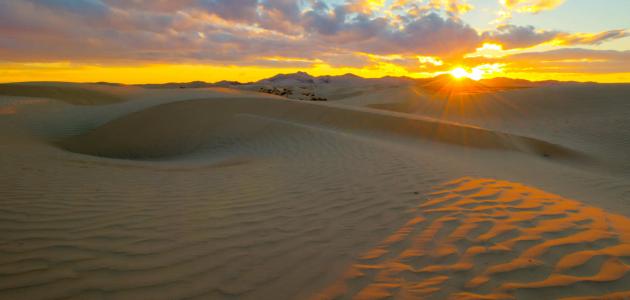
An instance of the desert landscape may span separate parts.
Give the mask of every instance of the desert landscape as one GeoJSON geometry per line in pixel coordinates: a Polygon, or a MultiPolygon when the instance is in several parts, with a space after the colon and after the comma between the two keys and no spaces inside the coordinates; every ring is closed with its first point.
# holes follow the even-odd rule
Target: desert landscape
{"type": "Polygon", "coordinates": [[[66,299],[369,300],[630,299],[630,30],[628,1],[527,0],[0,0],[0,300],[66,299]]]}
{"type": "Polygon", "coordinates": [[[324,84],[315,77],[301,73],[284,75],[276,88],[307,87],[329,101],[298,100],[257,91],[259,83],[225,87],[175,88],[101,84],[25,83],[0,85],[1,100],[2,226],[0,299],[112,298],[117,299],[231,298],[256,299],[354,299],[409,298],[508,299],[515,298],[620,299],[628,296],[630,260],[629,145],[630,85],[555,83],[469,93],[489,84],[458,81],[445,95],[432,89],[443,80],[365,79],[353,76],[328,77],[324,84]]]}

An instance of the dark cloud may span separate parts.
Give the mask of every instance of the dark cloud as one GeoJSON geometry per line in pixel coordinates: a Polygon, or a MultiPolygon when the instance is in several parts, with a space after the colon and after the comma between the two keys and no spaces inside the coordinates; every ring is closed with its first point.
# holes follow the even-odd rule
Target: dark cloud
{"type": "Polygon", "coordinates": [[[386,18],[373,18],[361,13],[348,17],[344,7],[338,7],[333,11],[313,11],[305,13],[306,28],[318,33],[320,38],[336,45],[341,45],[348,49],[379,54],[398,54],[447,55],[461,54],[475,49],[479,44],[480,38],[475,30],[457,19],[451,18],[445,18],[433,12],[411,19],[402,29],[393,27],[386,18]]]}
{"type": "Polygon", "coordinates": [[[346,13],[345,7],[341,6],[337,6],[334,10],[330,10],[326,4],[322,2],[317,2],[313,9],[304,13],[303,16],[304,20],[303,25],[315,32],[327,36],[332,36],[338,33],[345,25],[346,13]]]}
{"type": "Polygon", "coordinates": [[[288,34],[298,34],[301,32],[300,27],[295,25],[300,23],[301,15],[301,10],[298,4],[299,1],[291,0],[262,0],[259,8],[258,25],[264,28],[281,32],[288,34]]]}
{"type": "Polygon", "coordinates": [[[457,20],[432,13],[407,18],[402,29],[391,24],[390,20],[362,13],[350,12],[348,4],[332,5],[322,1],[264,0],[191,0],[157,1],[87,0],[70,1],[50,0],[11,2],[0,3],[0,25],[7,25],[0,29],[12,41],[2,51],[9,59],[34,60],[80,59],[99,61],[105,59],[195,60],[218,61],[224,59],[238,61],[261,55],[287,55],[291,57],[310,57],[342,51],[349,53],[356,51],[384,54],[397,53],[410,53],[426,55],[448,54],[473,49],[479,38],[475,30],[457,20]],[[26,52],[12,52],[12,49],[28,49],[26,52]],[[38,42],[48,44],[45,48],[36,46],[38,42]]]}
{"type": "Polygon", "coordinates": [[[520,26],[507,24],[507,25],[498,26],[497,30],[483,33],[482,36],[485,41],[493,42],[502,44],[504,49],[523,48],[529,48],[543,43],[552,41],[556,44],[561,45],[595,45],[607,41],[626,37],[630,35],[628,31],[624,29],[611,30],[599,33],[570,33],[559,31],[536,30],[534,26],[520,26]]]}
{"type": "Polygon", "coordinates": [[[389,45],[397,46],[391,51],[396,51],[401,53],[408,52],[413,52],[425,55],[448,55],[461,54],[473,50],[479,45],[480,39],[478,32],[458,19],[448,18],[443,18],[435,13],[430,13],[414,20],[410,23],[401,31],[397,31],[391,32],[383,38],[390,41],[389,45]]]}
{"type": "Polygon", "coordinates": [[[186,8],[196,4],[198,0],[103,0],[103,2],[111,7],[126,10],[134,10],[150,12],[165,12],[172,13],[177,11],[186,9],[186,8]]]}
{"type": "Polygon", "coordinates": [[[199,0],[198,5],[210,13],[215,14],[226,20],[249,21],[255,20],[257,17],[257,10],[258,0],[199,0]]]}
{"type": "Polygon", "coordinates": [[[487,41],[499,43],[506,49],[519,48],[528,48],[551,40],[558,36],[562,32],[554,31],[538,31],[532,26],[503,25],[498,27],[496,31],[486,32],[483,34],[483,38],[487,41]]]}
{"type": "Polygon", "coordinates": [[[72,1],[60,0],[22,0],[31,3],[35,5],[47,7],[63,13],[70,13],[93,16],[102,16],[106,15],[110,11],[109,7],[99,0],[76,0],[72,1]]]}

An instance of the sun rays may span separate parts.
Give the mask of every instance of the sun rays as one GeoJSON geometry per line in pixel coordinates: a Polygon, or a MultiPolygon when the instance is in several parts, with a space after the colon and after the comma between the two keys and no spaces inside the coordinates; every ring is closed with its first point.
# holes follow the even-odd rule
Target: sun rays
{"type": "Polygon", "coordinates": [[[494,63],[496,64],[487,64],[479,65],[475,67],[468,69],[459,65],[447,73],[458,80],[465,78],[471,79],[477,81],[486,78],[496,77],[496,75],[501,74],[503,71],[504,64],[494,63]]]}

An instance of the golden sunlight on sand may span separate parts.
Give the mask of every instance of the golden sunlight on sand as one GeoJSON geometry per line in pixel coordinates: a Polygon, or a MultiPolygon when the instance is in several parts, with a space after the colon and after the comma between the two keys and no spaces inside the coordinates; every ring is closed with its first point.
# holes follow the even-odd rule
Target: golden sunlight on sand
{"type": "Polygon", "coordinates": [[[314,299],[380,299],[390,297],[401,299],[517,299],[526,298],[553,299],[620,299],[630,296],[630,288],[627,284],[630,252],[630,219],[568,199],[517,183],[489,179],[463,178],[442,185],[429,199],[417,208],[417,215],[374,248],[361,255],[342,277],[314,299]]]}

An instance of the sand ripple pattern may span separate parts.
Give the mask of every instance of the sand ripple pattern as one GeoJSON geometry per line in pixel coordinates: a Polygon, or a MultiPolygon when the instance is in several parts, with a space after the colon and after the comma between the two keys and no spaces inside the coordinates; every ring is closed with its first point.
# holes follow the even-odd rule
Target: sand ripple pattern
{"type": "Polygon", "coordinates": [[[432,186],[447,179],[448,169],[436,166],[421,154],[414,154],[418,162],[402,154],[394,155],[389,146],[329,131],[271,121],[259,135],[225,148],[176,161],[139,163],[95,158],[59,151],[36,144],[10,144],[0,157],[0,174],[0,299],[304,299],[316,292],[340,274],[357,253],[370,247],[389,234],[390,229],[402,226],[421,193],[429,192],[432,186]],[[214,164],[224,158],[230,163],[214,164]]]}
{"type": "Polygon", "coordinates": [[[318,295],[315,299],[381,299],[385,298],[408,299],[627,299],[630,294],[630,219],[568,199],[517,183],[468,177],[446,183],[425,202],[417,208],[417,215],[374,248],[362,254],[343,276],[318,295]]]}

